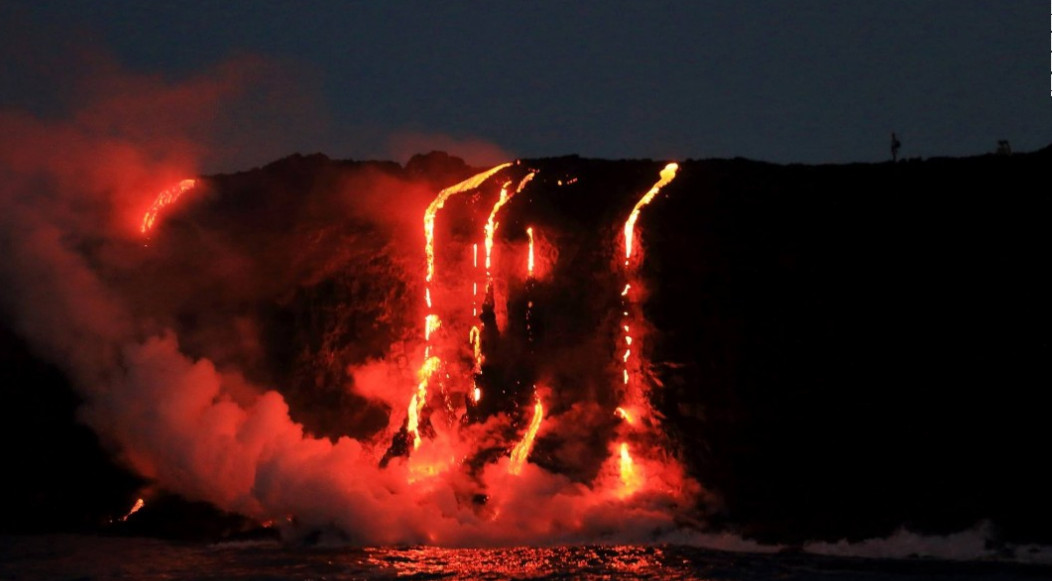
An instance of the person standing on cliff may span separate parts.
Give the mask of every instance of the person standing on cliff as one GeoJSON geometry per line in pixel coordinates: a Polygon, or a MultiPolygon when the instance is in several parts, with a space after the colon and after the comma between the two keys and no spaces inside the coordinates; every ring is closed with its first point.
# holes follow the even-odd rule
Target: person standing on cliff
{"type": "Polygon", "coordinates": [[[891,150],[892,158],[893,162],[897,162],[898,152],[901,146],[901,143],[898,139],[895,132],[892,132],[891,137],[891,150]]]}

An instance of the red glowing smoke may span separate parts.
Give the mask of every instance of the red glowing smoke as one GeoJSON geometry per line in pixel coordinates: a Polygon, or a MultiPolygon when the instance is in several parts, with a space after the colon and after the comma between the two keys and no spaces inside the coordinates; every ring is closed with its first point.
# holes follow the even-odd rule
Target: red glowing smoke
{"type": "MultiPolygon", "coordinates": [[[[529,461],[541,437],[560,438],[580,428],[577,407],[547,410],[540,397],[522,425],[503,412],[472,424],[430,420],[430,433],[422,434],[425,417],[455,418],[465,407],[435,405],[454,393],[471,394],[472,383],[439,377],[439,366],[407,382],[392,352],[348,372],[358,395],[390,405],[386,426],[375,432],[349,424],[344,433],[372,433],[367,437],[319,438],[294,419],[287,399],[265,381],[260,323],[235,306],[296,292],[303,281],[335,276],[351,264],[367,264],[381,254],[394,257],[384,268],[408,289],[423,291],[420,273],[428,264],[419,225],[430,191],[415,183],[379,172],[311,197],[293,198],[299,222],[285,228],[300,235],[258,245],[239,242],[212,222],[165,235],[160,225],[172,215],[189,216],[210,202],[208,195],[157,203],[157,193],[194,176],[202,155],[230,153],[210,132],[217,108],[232,107],[267,67],[255,59],[226,62],[201,76],[178,82],[125,74],[110,66],[85,85],[83,102],[60,121],[19,111],[0,111],[5,133],[0,145],[3,214],[0,229],[8,255],[0,269],[6,282],[0,302],[20,333],[44,356],[67,371],[86,402],[80,414],[129,467],[170,491],[264,521],[286,522],[289,514],[303,528],[336,525],[366,543],[424,542],[450,545],[581,541],[616,532],[647,537],[676,529],[669,506],[698,492],[677,463],[660,455],[634,455],[634,474],[647,475],[628,495],[624,491],[624,453],[612,446],[594,480],[586,484],[529,461]],[[413,451],[380,467],[386,446],[404,424],[412,433],[413,451]],[[379,233],[345,238],[331,233],[342,220],[361,220],[379,233]],[[491,447],[506,451],[468,476],[464,461],[491,447]],[[143,229],[151,231],[155,242],[142,249],[143,229]],[[189,311],[196,318],[193,326],[180,322],[189,311]],[[468,500],[480,494],[488,496],[484,505],[468,500]]],[[[423,345],[441,340],[443,350],[468,352],[468,370],[480,360],[457,316],[447,330],[443,309],[468,308],[473,293],[458,282],[464,263],[434,273],[442,282],[441,298],[416,320],[442,320],[399,348],[406,360],[431,361],[423,345]]],[[[520,248],[492,256],[527,279],[534,232],[544,232],[544,224],[533,224],[527,247],[525,225],[500,227],[521,240],[520,248]]],[[[284,206],[268,212],[254,205],[228,223],[261,240],[255,224],[290,221],[284,206]]],[[[378,306],[386,313],[424,311],[409,292],[378,306]]],[[[538,250],[537,271],[547,272],[558,249],[538,250]]],[[[444,227],[439,216],[431,224],[437,231],[444,227]]]]}

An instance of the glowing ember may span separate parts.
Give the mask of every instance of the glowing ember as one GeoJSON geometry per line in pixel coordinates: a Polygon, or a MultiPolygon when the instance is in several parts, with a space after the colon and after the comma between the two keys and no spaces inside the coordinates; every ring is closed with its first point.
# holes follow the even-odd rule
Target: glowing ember
{"type": "Polygon", "coordinates": [[[177,184],[159,193],[151,206],[147,211],[143,217],[140,229],[141,233],[146,234],[152,229],[159,214],[164,208],[175,203],[185,192],[193,188],[197,185],[197,179],[184,179],[177,184]]]}
{"type": "Polygon", "coordinates": [[[536,434],[541,424],[543,417],[543,406],[539,399],[535,403],[533,416],[527,431],[522,440],[513,449],[511,455],[511,461],[509,465],[509,472],[512,474],[519,474],[531,451],[536,434]]]}
{"type": "Polygon", "coordinates": [[[122,523],[128,520],[128,518],[143,508],[145,504],[144,499],[138,498],[133,505],[129,511],[129,512],[119,519],[122,523]]]}
{"type": "Polygon", "coordinates": [[[660,178],[642,198],[637,202],[624,226],[625,249],[626,265],[632,254],[634,228],[642,207],[650,203],[653,198],[659,193],[661,189],[675,178],[678,168],[678,164],[674,163],[669,163],[660,173],[660,178]]]}

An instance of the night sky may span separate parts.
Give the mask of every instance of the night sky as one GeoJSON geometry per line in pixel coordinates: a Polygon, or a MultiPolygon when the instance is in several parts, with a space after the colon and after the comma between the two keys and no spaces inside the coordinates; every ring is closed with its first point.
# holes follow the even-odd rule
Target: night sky
{"type": "Polygon", "coordinates": [[[251,94],[266,102],[263,112],[222,133],[228,143],[244,138],[250,145],[204,156],[203,169],[242,170],[300,150],[344,158],[405,158],[415,151],[441,147],[483,164],[504,156],[537,157],[572,153],[605,158],[698,158],[739,156],[777,162],[881,161],[889,157],[889,132],[899,132],[903,157],[976,155],[994,150],[999,139],[1008,139],[1016,151],[1031,151],[1052,142],[1052,105],[1046,92],[1045,4],[1034,2],[946,1],[822,2],[809,1],[589,2],[164,2],[67,0],[0,3],[0,106],[45,116],[69,114],[73,77],[94,75],[101,59],[127,74],[158,78],[173,85],[214,74],[227,61],[250,58],[267,65],[265,89],[251,94]]]}

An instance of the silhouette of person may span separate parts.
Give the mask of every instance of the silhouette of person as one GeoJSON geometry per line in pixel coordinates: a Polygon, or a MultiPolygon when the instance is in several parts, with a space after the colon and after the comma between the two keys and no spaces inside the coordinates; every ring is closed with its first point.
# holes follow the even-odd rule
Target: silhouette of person
{"type": "Polygon", "coordinates": [[[895,132],[892,132],[891,137],[891,151],[893,162],[897,162],[897,158],[901,143],[898,139],[895,132]]]}

